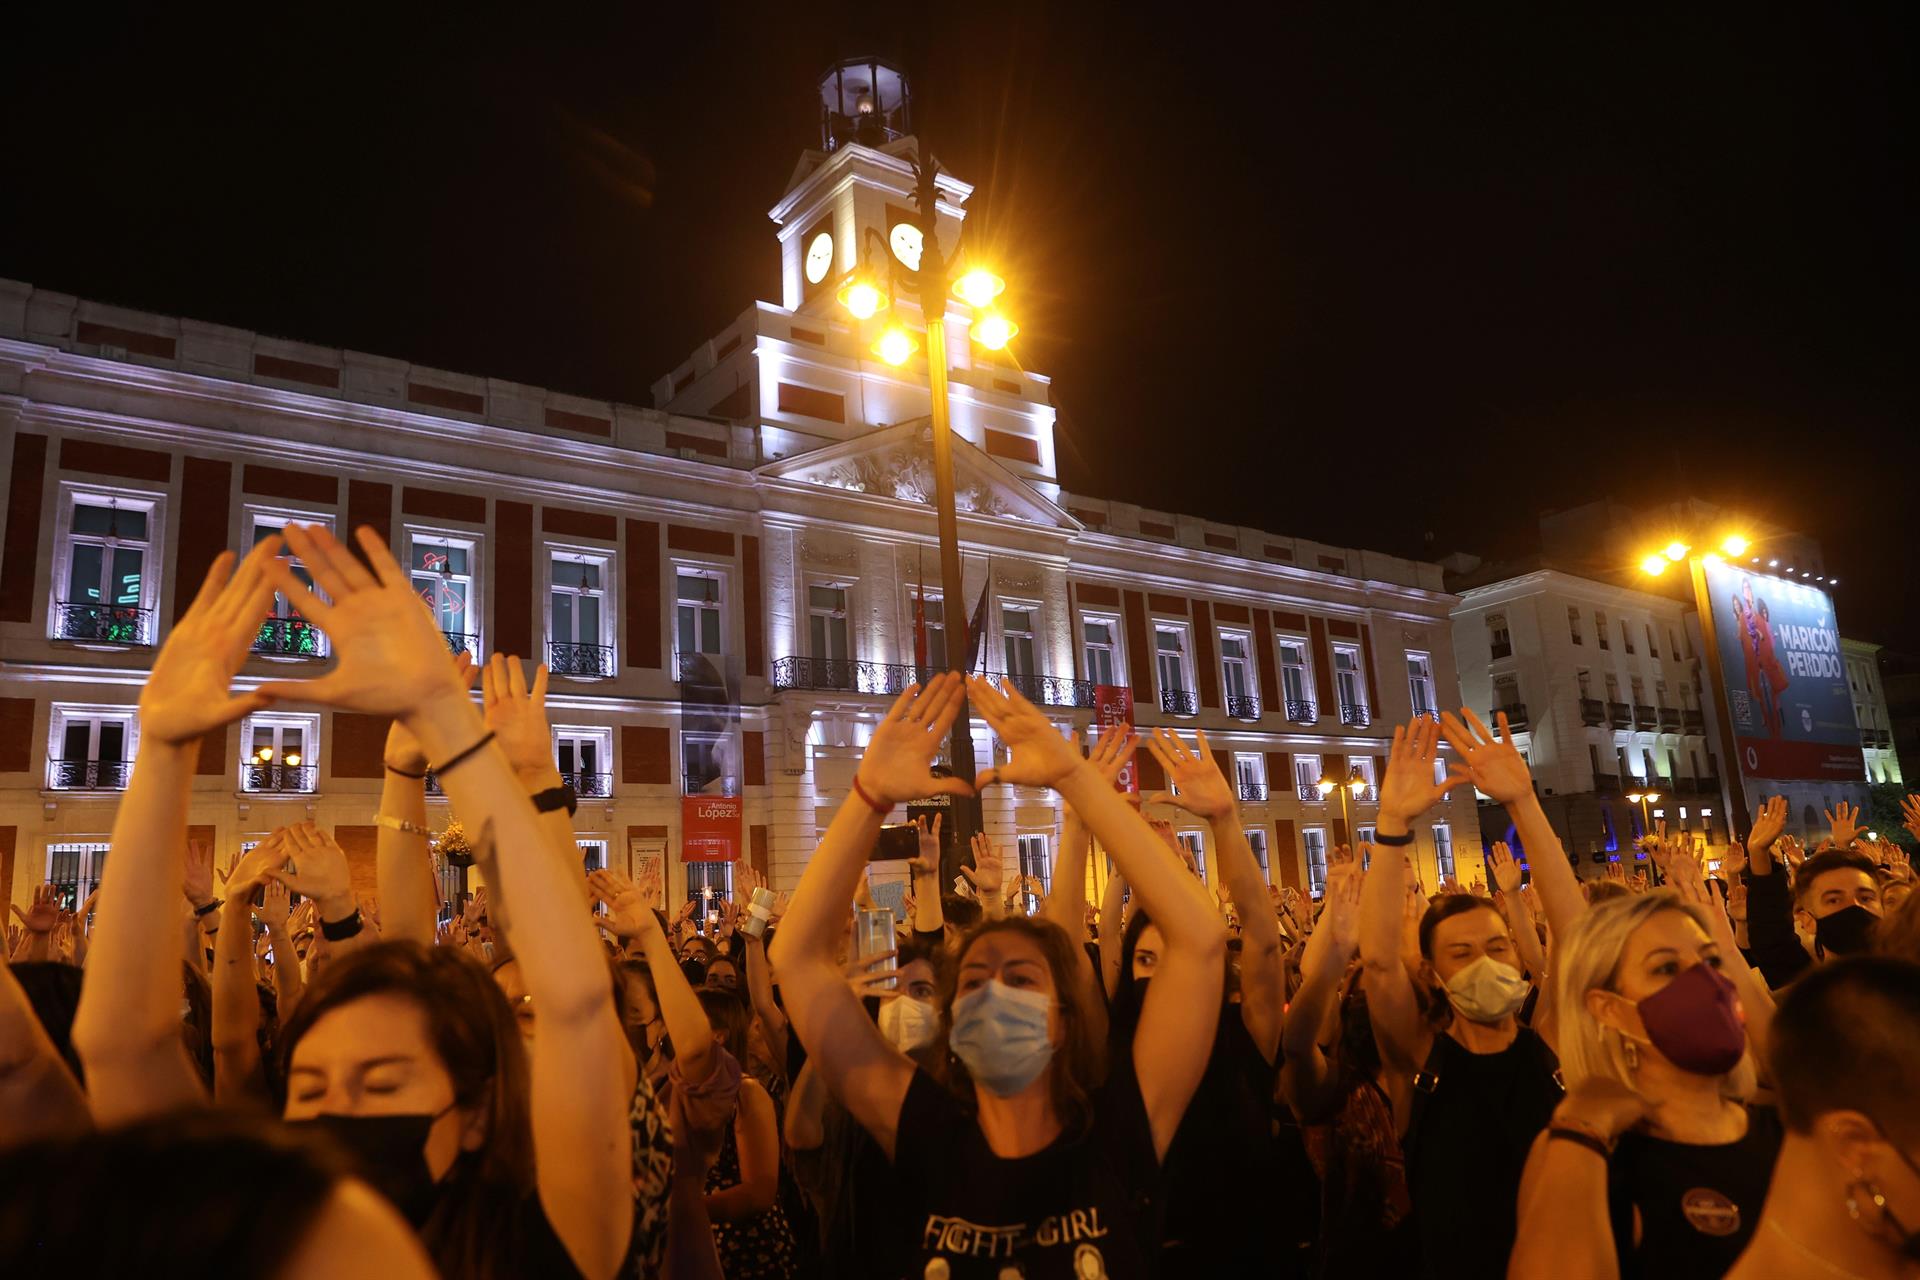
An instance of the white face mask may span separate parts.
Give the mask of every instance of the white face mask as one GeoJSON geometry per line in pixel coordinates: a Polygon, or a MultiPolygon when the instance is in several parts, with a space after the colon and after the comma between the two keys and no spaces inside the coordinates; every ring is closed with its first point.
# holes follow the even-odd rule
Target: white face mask
{"type": "Polygon", "coordinates": [[[925,1002],[902,996],[885,1001],[879,1008],[878,1025],[882,1034],[892,1045],[903,1053],[910,1052],[931,1042],[937,1033],[939,1018],[933,1006],[925,1002]]]}
{"type": "Polygon", "coordinates": [[[1469,1020],[1482,1023],[1497,1023],[1520,1008],[1532,986],[1516,969],[1483,954],[1446,982],[1446,992],[1455,1009],[1469,1020]]]}

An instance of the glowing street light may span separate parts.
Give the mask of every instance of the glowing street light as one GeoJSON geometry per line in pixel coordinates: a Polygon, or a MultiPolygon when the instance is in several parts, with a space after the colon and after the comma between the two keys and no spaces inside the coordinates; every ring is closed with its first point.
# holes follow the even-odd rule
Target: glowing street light
{"type": "Polygon", "coordinates": [[[953,283],[952,290],[955,295],[977,310],[990,306],[1006,287],[1004,279],[987,269],[976,267],[966,272],[953,283]]]}
{"type": "Polygon", "coordinates": [[[855,277],[837,293],[839,300],[856,319],[865,320],[877,314],[884,299],[880,290],[872,282],[855,277]]]}
{"type": "Polygon", "coordinates": [[[980,317],[973,327],[972,332],[974,340],[987,349],[996,351],[1004,349],[1019,331],[1018,324],[995,312],[990,312],[980,317]]]}
{"type": "Polygon", "coordinates": [[[1664,549],[1664,555],[1670,562],[1679,562],[1686,557],[1690,549],[1688,545],[1677,540],[1668,544],[1664,549]]]}
{"type": "Polygon", "coordinates": [[[1642,560],[1639,566],[1643,572],[1651,576],[1657,576],[1665,572],[1670,561],[1658,553],[1649,555],[1642,560]]]}
{"type": "Polygon", "coordinates": [[[903,326],[892,324],[887,327],[873,346],[873,352],[889,365],[900,366],[910,359],[919,348],[919,344],[903,326]]]}
{"type": "Polygon", "coordinates": [[[1750,539],[1738,534],[1731,534],[1724,538],[1721,544],[1721,549],[1727,556],[1738,556],[1744,554],[1750,545],[1750,539]]]}

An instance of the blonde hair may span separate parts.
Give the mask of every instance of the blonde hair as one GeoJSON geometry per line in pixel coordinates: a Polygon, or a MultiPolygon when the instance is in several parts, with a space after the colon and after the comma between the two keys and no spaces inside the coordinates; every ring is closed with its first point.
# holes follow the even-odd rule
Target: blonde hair
{"type": "MultiPolygon", "coordinates": [[[[1595,1017],[1584,997],[1594,989],[1614,991],[1618,970],[1629,938],[1642,925],[1664,910],[1686,914],[1711,938],[1710,922],[1701,906],[1682,901],[1672,890],[1658,890],[1599,902],[1584,912],[1564,940],[1556,940],[1551,977],[1558,1024],[1557,1049],[1564,1081],[1570,1089],[1589,1079],[1607,1079],[1639,1092],[1623,1035],[1595,1017]]],[[[1751,1096],[1757,1086],[1751,1051],[1721,1079],[1721,1093],[1741,1100],[1751,1096]]]]}

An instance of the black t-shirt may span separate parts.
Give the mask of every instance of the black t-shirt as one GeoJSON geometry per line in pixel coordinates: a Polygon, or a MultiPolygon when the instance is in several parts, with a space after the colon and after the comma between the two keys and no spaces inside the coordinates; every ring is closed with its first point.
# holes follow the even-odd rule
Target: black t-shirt
{"type": "Polygon", "coordinates": [[[1005,1160],[992,1152],[978,1124],[960,1102],[922,1070],[916,1071],[900,1113],[894,1165],[914,1239],[909,1275],[917,1280],[935,1258],[944,1260],[951,1280],[998,1280],[1012,1263],[1024,1280],[1144,1280],[1154,1274],[1152,1255],[1158,1244],[1159,1172],[1144,1103],[1130,1071],[1118,1069],[1096,1097],[1091,1131],[1083,1137],[1065,1135],[1032,1156],[1005,1160]]]}
{"type": "Polygon", "coordinates": [[[1406,1140],[1409,1193],[1421,1243],[1422,1274],[1431,1278],[1504,1276],[1517,1228],[1517,1196],[1521,1174],[1535,1136],[1546,1126],[1561,1097],[1553,1054],[1536,1033],[1521,1026],[1511,1046],[1496,1054],[1474,1054],[1445,1032],[1439,1033],[1425,1072],[1436,1079],[1428,1092],[1416,1081],[1415,1120],[1406,1140]]]}
{"type": "Polygon", "coordinates": [[[1707,1280],[1724,1275],[1747,1246],[1757,1225],[1784,1133],[1775,1108],[1749,1104],[1747,1133],[1737,1142],[1713,1145],[1680,1144],[1631,1130],[1621,1136],[1609,1164],[1609,1208],[1623,1280],[1664,1280],[1668,1277],[1707,1280]],[[1633,1237],[1633,1209],[1641,1214],[1641,1241],[1636,1248],[1633,1237]]]}

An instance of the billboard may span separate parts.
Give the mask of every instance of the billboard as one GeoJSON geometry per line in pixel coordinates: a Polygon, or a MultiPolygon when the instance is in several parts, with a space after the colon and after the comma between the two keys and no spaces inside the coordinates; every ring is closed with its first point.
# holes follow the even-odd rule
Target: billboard
{"type": "Polygon", "coordinates": [[[738,796],[699,795],[682,797],[681,857],[683,862],[704,861],[737,861],[741,858],[743,803],[738,796]]]}
{"type": "Polygon", "coordinates": [[[1828,594],[1813,586],[1753,572],[1711,559],[1703,567],[1740,772],[1755,779],[1857,782],[1864,776],[1860,745],[1834,611],[1828,594]]]}
{"type": "MultiPolygon", "coordinates": [[[[1133,705],[1131,691],[1129,687],[1100,684],[1095,687],[1095,713],[1093,727],[1095,736],[1110,726],[1124,726],[1130,730],[1133,726],[1133,705]]],[[[1139,795],[1137,764],[1130,758],[1116,780],[1116,789],[1131,795],[1139,795]]]]}

